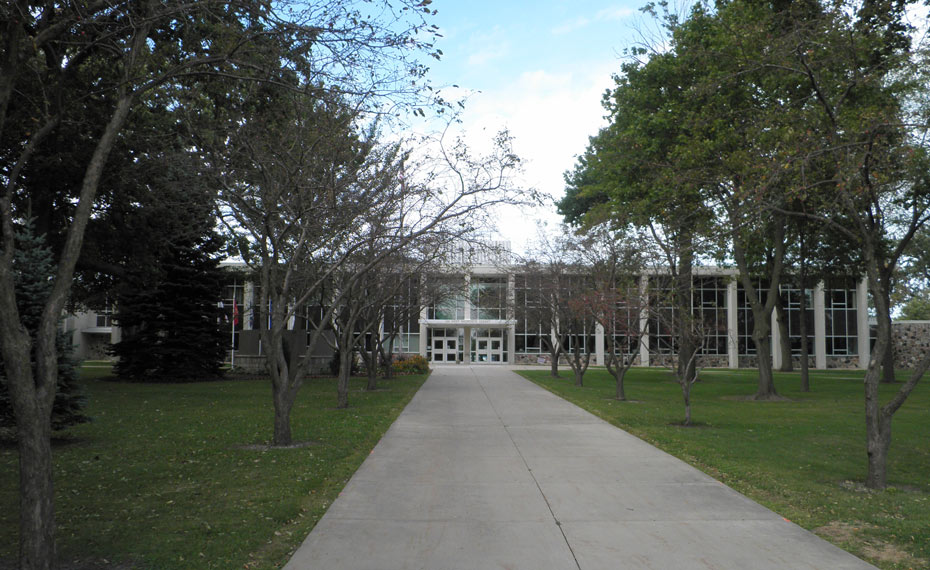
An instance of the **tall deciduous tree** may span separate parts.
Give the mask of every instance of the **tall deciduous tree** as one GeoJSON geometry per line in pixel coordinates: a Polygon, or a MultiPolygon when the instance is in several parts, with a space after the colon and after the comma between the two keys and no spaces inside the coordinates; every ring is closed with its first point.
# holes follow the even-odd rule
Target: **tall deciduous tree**
{"type": "Polygon", "coordinates": [[[906,2],[879,0],[861,3],[856,11],[828,10],[799,30],[793,69],[812,95],[810,99],[811,132],[820,143],[816,152],[800,155],[803,160],[830,160],[835,176],[816,182],[831,194],[832,207],[820,212],[820,218],[855,243],[860,253],[876,315],[877,336],[864,381],[868,466],[867,486],[882,489],[887,483],[887,455],[891,444],[891,421],[930,365],[929,354],[908,379],[884,405],[879,398],[880,371],[893,347],[891,316],[896,270],[915,235],[930,222],[930,150],[927,143],[929,109],[925,102],[927,46],[912,46],[905,18],[906,2]]]}
{"type": "MultiPolygon", "coordinates": [[[[654,55],[646,61],[635,61],[624,64],[615,79],[616,86],[605,95],[603,103],[608,112],[609,124],[590,140],[588,147],[573,170],[566,174],[566,194],[558,206],[567,222],[584,227],[611,220],[620,225],[631,225],[644,229],[654,238],[664,254],[666,266],[675,280],[674,301],[680,314],[690,311],[693,271],[697,258],[698,246],[710,233],[713,209],[705,202],[702,181],[686,169],[680,168],[681,120],[692,96],[688,87],[697,83],[701,69],[680,65],[674,50],[654,55]]],[[[700,340],[691,337],[688,327],[675,328],[677,349],[689,355],[700,340]]],[[[693,378],[693,362],[686,358],[679,361],[684,376],[693,378]]],[[[634,50],[634,57],[644,57],[646,50],[634,50]]]]}
{"type": "MultiPolygon", "coordinates": [[[[368,93],[402,81],[411,94],[426,68],[418,64],[382,67],[376,54],[431,50],[416,33],[427,28],[422,19],[427,2],[381,1],[382,18],[369,18],[369,5],[333,0],[305,3],[144,1],[34,2],[19,0],[0,5],[3,42],[0,46],[0,255],[0,347],[17,423],[20,464],[20,568],[49,568],[55,565],[54,520],[51,454],[49,443],[50,418],[57,385],[57,324],[66,302],[105,168],[129,115],[141,109],[145,95],[168,84],[185,94],[195,79],[204,82],[210,77],[256,76],[256,65],[288,66],[368,93]],[[73,154],[79,181],[73,196],[57,203],[63,213],[52,288],[42,309],[39,325],[33,332],[24,327],[15,299],[13,262],[17,249],[15,234],[33,203],[45,195],[34,194],[25,171],[34,160],[40,161],[42,143],[75,121],[86,126],[88,152],[73,154]],[[275,56],[256,60],[253,52],[272,36],[277,38],[275,56]],[[413,26],[405,26],[404,13],[414,19],[413,26]]],[[[150,103],[169,106],[188,104],[180,96],[150,103]]]]}

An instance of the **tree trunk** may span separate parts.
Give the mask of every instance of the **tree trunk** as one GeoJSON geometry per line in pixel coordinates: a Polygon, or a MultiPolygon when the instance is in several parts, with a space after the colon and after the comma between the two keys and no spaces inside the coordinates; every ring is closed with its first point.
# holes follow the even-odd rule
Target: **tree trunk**
{"type": "Polygon", "coordinates": [[[683,425],[690,426],[692,422],[691,410],[690,397],[691,386],[692,386],[690,382],[686,382],[682,384],[683,395],[685,406],[685,419],[683,425]]]}
{"type": "Polygon", "coordinates": [[[56,554],[55,537],[55,515],[53,498],[52,461],[48,420],[42,421],[24,422],[18,425],[20,466],[20,509],[22,514],[20,522],[20,568],[29,569],[50,569],[55,567],[56,554]]]}
{"type": "Polygon", "coordinates": [[[391,379],[393,376],[393,369],[392,365],[394,352],[393,353],[394,341],[393,334],[388,340],[388,346],[386,351],[383,351],[383,343],[379,347],[379,351],[381,351],[381,363],[383,367],[383,379],[391,379]]]}
{"type": "Polygon", "coordinates": [[[558,378],[559,377],[559,359],[561,354],[561,350],[555,349],[557,350],[550,350],[550,376],[558,378]]]}
{"type": "Polygon", "coordinates": [[[353,352],[351,349],[340,352],[340,361],[337,386],[337,409],[344,409],[348,408],[349,404],[348,400],[349,382],[351,374],[351,368],[353,352]]]}
{"type": "Polygon", "coordinates": [[[368,350],[368,358],[366,359],[367,379],[366,391],[373,391],[377,389],[378,364],[379,362],[379,352],[375,344],[369,352],[368,350]]]}
{"type": "Polygon", "coordinates": [[[677,328],[679,329],[679,340],[677,365],[678,377],[689,379],[694,376],[695,361],[691,358],[681,358],[680,355],[691,355],[695,353],[697,342],[691,326],[687,326],[684,315],[690,315],[692,310],[691,292],[693,285],[693,255],[690,251],[690,237],[687,252],[681,256],[679,275],[677,275],[675,296],[677,328]]]}
{"type": "Polygon", "coordinates": [[[771,399],[778,396],[774,384],[773,369],[770,342],[768,335],[767,326],[759,324],[758,319],[754,328],[753,339],[757,349],[758,369],[759,374],[757,391],[753,398],[757,400],[762,400],[771,399]]]}
{"type": "Polygon", "coordinates": [[[619,367],[614,375],[616,382],[616,399],[621,401],[625,401],[626,399],[624,384],[625,370],[619,367]]]}
{"type": "Polygon", "coordinates": [[[895,383],[896,381],[894,366],[894,356],[893,343],[889,343],[882,365],[882,374],[881,383],[895,383]]]}
{"type": "Polygon", "coordinates": [[[793,371],[793,363],[791,346],[790,342],[787,312],[781,298],[776,302],[776,322],[779,329],[779,349],[781,353],[781,365],[778,371],[785,372],[789,372],[793,371]]]}
{"type": "Polygon", "coordinates": [[[883,364],[887,354],[892,349],[890,306],[887,296],[883,290],[876,292],[873,287],[873,299],[876,306],[877,332],[876,344],[872,353],[872,358],[866,371],[864,382],[868,470],[866,486],[873,489],[884,489],[886,485],[887,455],[891,439],[891,414],[885,414],[881,407],[879,396],[879,387],[883,364]]]}
{"type": "Polygon", "coordinates": [[[866,486],[872,489],[885,489],[887,480],[887,457],[891,441],[891,417],[880,411],[877,399],[867,399],[867,411],[866,416],[867,438],[868,470],[866,486]]]}
{"type": "Polygon", "coordinates": [[[279,388],[275,386],[273,395],[274,407],[274,416],[273,437],[272,444],[275,446],[286,446],[292,444],[292,435],[290,421],[290,417],[293,405],[293,398],[289,394],[289,390],[285,387],[279,388]]]}
{"type": "Polygon", "coordinates": [[[574,377],[574,385],[577,387],[583,387],[583,379],[584,373],[581,369],[577,367],[573,367],[574,377]]]}
{"type": "Polygon", "coordinates": [[[20,475],[20,569],[54,569],[56,558],[54,496],[53,490],[50,416],[52,410],[33,398],[26,406],[16,405],[16,411],[20,475]]]}

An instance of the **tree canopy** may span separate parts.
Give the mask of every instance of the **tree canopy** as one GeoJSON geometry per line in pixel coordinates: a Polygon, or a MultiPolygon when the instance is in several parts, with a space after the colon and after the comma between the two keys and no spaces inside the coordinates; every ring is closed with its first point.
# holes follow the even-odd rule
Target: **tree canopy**
{"type": "MultiPolygon", "coordinates": [[[[759,396],[774,394],[768,345],[772,307],[789,259],[788,237],[804,230],[808,244],[803,254],[806,267],[844,266],[865,273],[877,314],[879,339],[871,355],[866,386],[870,486],[884,487],[884,456],[890,436],[890,419],[920,377],[916,374],[885,406],[878,406],[876,378],[891,345],[890,314],[898,264],[905,258],[930,217],[928,165],[927,45],[913,44],[905,0],[882,0],[832,3],[816,1],[763,3],[729,0],[696,3],[683,19],[671,14],[666,3],[650,6],[667,32],[665,45],[634,49],[604,100],[610,123],[593,137],[574,170],[566,174],[566,196],[558,206],[565,219],[583,230],[605,221],[648,228],[666,252],[669,271],[685,277],[694,261],[711,258],[735,264],[754,311],[754,339],[760,359],[759,396]],[[754,282],[758,277],[767,281],[767,294],[756,294],[754,282]],[[838,262],[837,249],[850,251],[855,258],[838,262]],[[833,246],[811,248],[811,239],[833,246]]],[[[690,277],[680,282],[679,307],[691,310],[685,301],[690,277]]]]}

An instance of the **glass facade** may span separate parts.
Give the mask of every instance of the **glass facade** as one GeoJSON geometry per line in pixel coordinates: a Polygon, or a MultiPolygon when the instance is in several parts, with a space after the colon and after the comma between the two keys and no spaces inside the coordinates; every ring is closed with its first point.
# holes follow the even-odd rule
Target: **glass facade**
{"type": "Polygon", "coordinates": [[[702,354],[715,355],[728,355],[728,329],[726,296],[727,298],[727,280],[719,277],[695,277],[692,304],[695,318],[699,320],[704,339],[702,350],[702,354]]]}
{"type": "MultiPolygon", "coordinates": [[[[555,280],[544,273],[499,272],[487,271],[476,275],[457,273],[411,277],[383,309],[382,321],[376,332],[366,332],[366,347],[380,335],[393,340],[384,347],[401,354],[420,353],[435,362],[545,362],[556,334],[560,334],[564,349],[598,356],[595,362],[603,364],[606,351],[629,355],[655,355],[673,355],[677,349],[677,331],[683,321],[700,329],[703,356],[721,357],[706,361],[717,366],[738,366],[739,358],[758,354],[752,338],[753,314],[746,292],[732,273],[717,271],[711,275],[695,275],[690,292],[690,314],[680,315],[674,299],[674,280],[665,274],[624,279],[625,290],[594,288],[589,274],[563,273],[555,280]],[[642,343],[636,338],[642,327],[644,334],[642,343]]],[[[778,332],[788,337],[792,355],[800,355],[802,344],[800,324],[806,322],[809,347],[818,367],[850,365],[859,354],[858,330],[867,328],[858,304],[862,293],[853,281],[836,278],[820,289],[801,290],[789,282],[781,287],[780,296],[785,308],[786,328],[778,332]],[[801,315],[801,299],[807,308],[801,315]]],[[[230,331],[254,330],[270,313],[253,304],[260,292],[257,285],[234,283],[227,286],[223,295],[223,320],[230,331]]],[[[290,327],[310,331],[324,325],[327,306],[312,302],[296,313],[290,327]]],[[[760,300],[764,300],[766,282],[758,279],[754,284],[760,300]]],[[[101,310],[98,322],[108,322],[109,314],[101,310]]]]}
{"type": "Polygon", "coordinates": [[[549,321],[546,312],[548,304],[543,293],[539,276],[520,274],[516,274],[514,281],[515,352],[522,354],[540,354],[549,352],[549,343],[551,342],[549,321]]]}
{"type": "Polygon", "coordinates": [[[469,289],[469,320],[498,320],[506,318],[507,312],[507,277],[473,277],[470,282],[469,289]]]}
{"type": "MultiPolygon", "coordinates": [[[[801,328],[802,317],[801,312],[802,290],[791,284],[782,286],[781,290],[783,298],[786,304],[788,336],[792,354],[796,356],[801,355],[803,343],[801,328]]],[[[803,290],[805,310],[804,315],[804,325],[806,329],[808,355],[815,355],[816,345],[813,341],[815,332],[814,294],[812,289],[803,290]]]]}
{"type": "Polygon", "coordinates": [[[841,288],[831,288],[824,291],[826,355],[831,356],[850,356],[858,354],[857,331],[857,311],[855,289],[841,288]]]}

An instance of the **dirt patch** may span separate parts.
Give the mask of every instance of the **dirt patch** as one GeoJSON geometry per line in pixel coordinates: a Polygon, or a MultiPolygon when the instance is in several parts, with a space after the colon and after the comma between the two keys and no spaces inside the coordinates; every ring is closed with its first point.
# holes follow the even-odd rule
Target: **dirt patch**
{"type": "Polygon", "coordinates": [[[873,527],[865,523],[857,522],[849,523],[837,521],[833,521],[827,525],[813,529],[813,532],[822,537],[827,538],[834,542],[845,543],[858,542],[857,534],[864,529],[873,527]]]}
{"type": "Polygon", "coordinates": [[[893,493],[897,492],[906,493],[920,493],[924,491],[921,488],[909,485],[889,485],[883,490],[872,489],[867,487],[864,483],[860,481],[845,480],[839,483],[839,485],[843,489],[859,493],[877,493],[886,492],[893,493]]]}
{"type": "Polygon", "coordinates": [[[928,563],[926,559],[917,558],[895,545],[884,543],[877,544],[869,543],[863,546],[863,554],[880,562],[886,562],[910,568],[926,568],[928,563]]]}
{"type": "Polygon", "coordinates": [[[860,522],[847,523],[833,520],[830,524],[813,529],[816,534],[837,544],[859,544],[861,548],[861,553],[867,557],[879,562],[899,565],[911,568],[923,568],[928,566],[928,560],[915,557],[898,546],[874,538],[866,539],[859,534],[874,528],[874,525],[860,522]]]}

